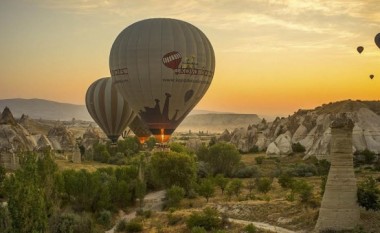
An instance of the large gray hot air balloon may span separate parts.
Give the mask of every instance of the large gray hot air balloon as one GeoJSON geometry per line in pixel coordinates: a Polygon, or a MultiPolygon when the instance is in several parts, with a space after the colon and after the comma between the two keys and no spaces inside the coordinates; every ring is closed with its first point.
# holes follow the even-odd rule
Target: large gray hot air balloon
{"type": "Polygon", "coordinates": [[[205,35],[196,27],[186,22],[173,19],[158,18],[140,21],[129,26],[120,33],[113,44],[110,54],[110,70],[114,84],[132,107],[147,124],[151,132],[162,142],[166,142],[176,128],[186,116],[201,99],[209,87],[213,78],[215,67],[215,55],[211,44],[205,35]]]}
{"type": "Polygon", "coordinates": [[[113,84],[111,78],[101,78],[90,85],[87,91],[86,96],[86,106],[89,113],[94,120],[100,127],[112,142],[115,143],[130,122],[134,119],[136,115],[121,95],[117,91],[113,84]]]}

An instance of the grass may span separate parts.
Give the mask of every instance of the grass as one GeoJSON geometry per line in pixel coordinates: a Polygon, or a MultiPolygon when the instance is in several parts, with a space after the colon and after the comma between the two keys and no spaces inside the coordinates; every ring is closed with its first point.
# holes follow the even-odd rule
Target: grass
{"type": "Polygon", "coordinates": [[[98,168],[109,167],[118,167],[118,165],[116,165],[101,163],[93,161],[84,161],[81,163],[80,164],[71,162],[67,160],[62,160],[56,159],[55,161],[58,166],[59,170],[65,170],[69,169],[78,170],[85,169],[91,172],[93,172],[97,170],[98,168]]]}

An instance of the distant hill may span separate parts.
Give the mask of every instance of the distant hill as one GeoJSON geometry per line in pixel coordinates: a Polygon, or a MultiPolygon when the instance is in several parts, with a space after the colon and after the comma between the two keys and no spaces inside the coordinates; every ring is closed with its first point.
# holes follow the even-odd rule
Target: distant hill
{"type": "Polygon", "coordinates": [[[184,119],[184,120],[180,125],[176,131],[178,132],[182,131],[186,131],[190,130],[197,131],[221,132],[225,130],[225,129],[232,130],[236,128],[247,127],[246,125],[257,124],[262,120],[255,114],[245,114],[223,113],[210,113],[206,114],[198,114],[190,115],[184,119]]]}
{"type": "Polygon", "coordinates": [[[19,98],[15,99],[6,99],[0,100],[0,112],[7,106],[10,108],[13,114],[16,118],[20,118],[24,114],[28,115],[31,119],[38,119],[40,118],[48,120],[70,120],[73,118],[88,121],[92,121],[92,119],[88,113],[86,107],[83,105],[77,105],[73,104],[63,103],[41,99],[22,99],[19,98]]]}
{"type": "MultiPolygon", "coordinates": [[[[79,105],[64,103],[41,99],[25,99],[17,98],[15,99],[4,99],[0,100],[0,113],[7,106],[8,106],[16,118],[21,118],[22,114],[28,115],[29,118],[34,119],[55,120],[67,121],[74,119],[88,121],[94,121],[88,113],[85,105],[79,105]]],[[[196,117],[189,120],[185,119],[185,127],[191,125],[195,125],[204,129],[204,126],[210,125],[210,126],[218,128],[218,125],[223,124],[230,125],[234,117],[228,116],[234,113],[226,113],[204,110],[198,110],[196,109],[190,112],[189,116],[202,115],[209,115],[200,118],[196,117]],[[212,114],[221,114],[218,117],[212,116],[212,114]],[[226,115],[226,119],[222,119],[222,114],[226,115]],[[200,120],[198,123],[193,124],[194,122],[200,120]]],[[[234,116],[239,116],[236,123],[232,124],[232,128],[236,127],[245,126],[255,119],[256,115],[252,114],[239,114],[234,116]],[[251,119],[249,115],[253,117],[251,119]]],[[[223,127],[219,130],[223,130],[231,127],[223,127]]]]}

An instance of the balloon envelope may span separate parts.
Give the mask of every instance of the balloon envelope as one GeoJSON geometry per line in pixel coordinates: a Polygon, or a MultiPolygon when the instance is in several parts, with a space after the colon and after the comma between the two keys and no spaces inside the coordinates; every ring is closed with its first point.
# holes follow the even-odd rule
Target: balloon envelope
{"type": "Polygon", "coordinates": [[[196,27],[186,22],[178,20],[158,18],[140,21],[129,26],[119,34],[112,46],[109,60],[110,70],[114,84],[132,107],[147,124],[151,132],[162,142],[167,141],[175,129],[205,94],[212,81],[215,68],[215,55],[211,44],[205,35],[196,27]]]}
{"type": "Polygon", "coordinates": [[[357,50],[360,54],[363,52],[364,48],[365,47],[359,46],[358,45],[357,50]]]}
{"type": "Polygon", "coordinates": [[[380,48],[380,33],[379,33],[375,36],[374,40],[376,45],[380,48]]]}
{"type": "Polygon", "coordinates": [[[119,137],[125,129],[130,122],[134,119],[136,115],[121,95],[117,91],[113,84],[111,78],[101,78],[90,85],[87,91],[86,96],[86,106],[89,113],[94,120],[104,132],[112,142],[116,142],[119,137]]]}

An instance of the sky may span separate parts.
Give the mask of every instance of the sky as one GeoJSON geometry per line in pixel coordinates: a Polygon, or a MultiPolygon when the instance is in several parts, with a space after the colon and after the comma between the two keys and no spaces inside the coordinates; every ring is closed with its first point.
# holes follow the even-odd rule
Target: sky
{"type": "Polygon", "coordinates": [[[321,1],[315,0],[217,0],[114,0],[0,0],[0,99],[17,98],[38,98],[74,104],[84,104],[84,96],[89,85],[97,79],[110,76],[108,63],[110,48],[117,35],[126,27],[135,22],[148,18],[175,18],[189,22],[203,31],[212,43],[215,52],[216,66],[214,78],[208,91],[195,108],[213,111],[244,113],[256,113],[263,116],[287,116],[300,109],[310,109],[326,103],[347,99],[380,100],[380,50],[374,42],[375,35],[380,32],[380,5],[378,1],[352,0],[321,1]],[[359,54],[356,49],[359,45],[364,47],[363,53],[359,54]],[[369,78],[370,73],[375,75],[374,80],[369,78]]]}

